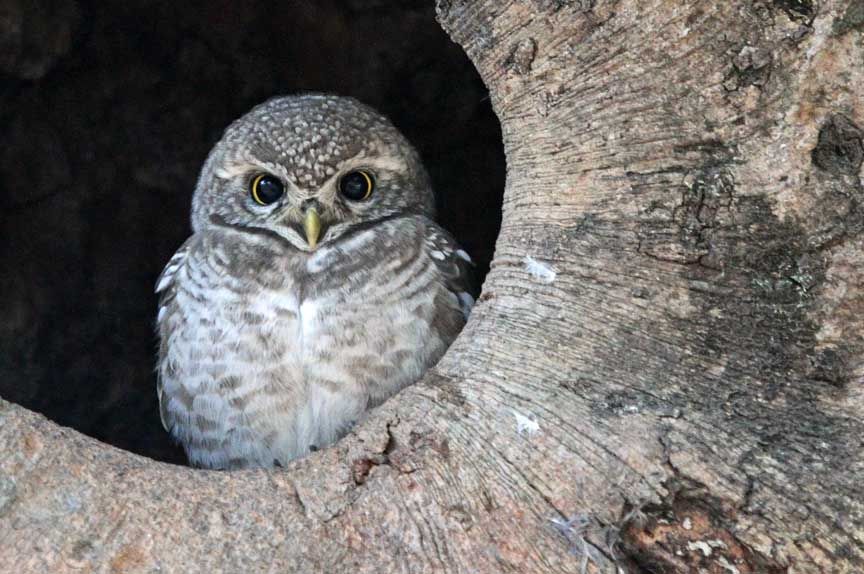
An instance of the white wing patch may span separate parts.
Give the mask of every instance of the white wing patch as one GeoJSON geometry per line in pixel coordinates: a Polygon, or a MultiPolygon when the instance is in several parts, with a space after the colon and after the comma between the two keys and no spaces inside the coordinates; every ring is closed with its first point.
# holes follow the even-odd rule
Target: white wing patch
{"type": "Polygon", "coordinates": [[[166,265],[157,281],[155,293],[160,293],[166,290],[172,283],[177,272],[184,263],[187,253],[187,245],[184,244],[171,258],[166,265]]]}

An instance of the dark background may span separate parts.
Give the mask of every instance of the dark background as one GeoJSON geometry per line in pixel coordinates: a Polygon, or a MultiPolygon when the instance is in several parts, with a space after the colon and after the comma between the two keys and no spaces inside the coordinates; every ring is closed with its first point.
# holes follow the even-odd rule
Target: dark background
{"type": "Polygon", "coordinates": [[[188,211],[198,169],[226,125],[254,105],[274,95],[309,90],[352,95],[386,113],[421,151],[438,191],[439,219],[478,261],[481,277],[488,268],[499,224],[505,170],[500,130],[481,80],[460,48],[451,42],[435,21],[433,1],[145,1],[101,3],[69,0],[2,0],[0,8],[0,341],[0,395],[104,441],[160,460],[184,461],[181,451],[170,443],[159,421],[153,372],[155,299],[152,287],[164,263],[189,234],[188,211]]]}

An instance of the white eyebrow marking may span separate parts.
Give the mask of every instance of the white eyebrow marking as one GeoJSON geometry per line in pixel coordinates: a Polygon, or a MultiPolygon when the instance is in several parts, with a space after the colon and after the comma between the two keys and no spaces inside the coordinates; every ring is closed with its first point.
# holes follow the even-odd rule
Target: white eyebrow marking
{"type": "Polygon", "coordinates": [[[250,166],[246,164],[233,163],[226,166],[222,166],[214,170],[214,173],[217,178],[224,180],[229,180],[245,172],[250,166]]]}
{"type": "Polygon", "coordinates": [[[404,158],[399,155],[377,155],[377,151],[373,151],[373,155],[369,155],[369,150],[363,150],[355,155],[340,162],[337,168],[341,171],[346,171],[356,167],[365,167],[373,170],[378,169],[385,171],[404,171],[407,167],[407,163],[404,158]]]}

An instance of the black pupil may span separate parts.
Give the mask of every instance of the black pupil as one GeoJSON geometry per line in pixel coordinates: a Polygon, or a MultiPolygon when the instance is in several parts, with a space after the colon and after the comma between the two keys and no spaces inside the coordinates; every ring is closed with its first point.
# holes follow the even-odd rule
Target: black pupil
{"type": "Polygon", "coordinates": [[[340,184],[340,188],[343,195],[347,198],[353,200],[360,200],[364,199],[369,191],[369,179],[359,172],[352,172],[343,177],[340,184]]]}
{"type": "Polygon", "coordinates": [[[267,205],[276,201],[282,196],[284,189],[282,183],[276,178],[266,176],[259,179],[257,183],[257,196],[259,200],[267,205]]]}

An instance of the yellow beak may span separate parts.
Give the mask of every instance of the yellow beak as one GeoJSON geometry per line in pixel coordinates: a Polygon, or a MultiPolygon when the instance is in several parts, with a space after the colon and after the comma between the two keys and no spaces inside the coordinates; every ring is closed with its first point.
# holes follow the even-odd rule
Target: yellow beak
{"type": "Polygon", "coordinates": [[[311,249],[315,249],[317,245],[321,229],[321,223],[319,213],[313,208],[309,208],[306,212],[303,226],[307,241],[311,249]]]}

